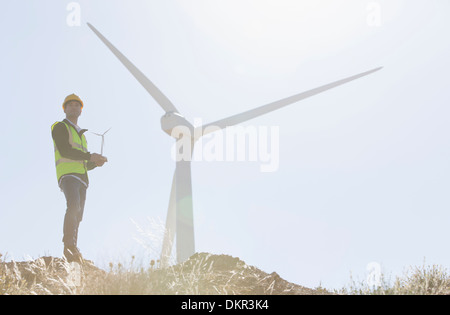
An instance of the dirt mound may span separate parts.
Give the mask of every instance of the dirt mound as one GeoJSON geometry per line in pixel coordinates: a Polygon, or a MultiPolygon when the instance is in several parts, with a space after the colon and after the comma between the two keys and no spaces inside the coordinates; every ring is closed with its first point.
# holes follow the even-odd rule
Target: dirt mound
{"type": "MultiPolygon", "coordinates": [[[[269,274],[253,266],[248,265],[238,258],[227,255],[214,255],[207,253],[196,253],[185,262],[166,269],[155,270],[153,279],[157,282],[161,281],[172,283],[172,287],[166,287],[165,291],[169,294],[228,294],[251,295],[317,295],[330,294],[324,290],[315,290],[291,283],[283,279],[275,272],[269,274]],[[185,291],[185,288],[190,288],[190,291],[185,291]]],[[[161,283],[161,289],[165,286],[161,283]]]]}
{"type": "Polygon", "coordinates": [[[315,290],[291,283],[283,279],[275,272],[269,274],[247,264],[238,258],[227,255],[214,255],[207,253],[196,253],[185,262],[165,268],[125,268],[119,264],[119,268],[112,268],[107,272],[90,263],[80,265],[76,263],[69,264],[63,259],[51,257],[42,257],[33,261],[21,262],[0,262],[0,294],[162,294],[166,295],[179,294],[205,295],[210,294],[230,295],[234,294],[243,295],[307,295],[330,294],[324,290],[315,290]]]}

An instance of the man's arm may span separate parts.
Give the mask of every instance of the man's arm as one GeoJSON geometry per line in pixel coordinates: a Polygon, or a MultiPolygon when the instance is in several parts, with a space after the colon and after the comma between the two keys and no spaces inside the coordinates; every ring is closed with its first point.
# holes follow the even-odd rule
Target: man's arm
{"type": "Polygon", "coordinates": [[[52,136],[59,151],[62,156],[69,159],[76,160],[87,161],[87,170],[91,170],[99,166],[103,166],[103,165],[107,160],[107,158],[95,153],[85,152],[72,148],[69,142],[69,134],[66,127],[63,123],[59,123],[54,126],[52,132],[52,136]]]}
{"type": "Polygon", "coordinates": [[[96,163],[91,161],[88,161],[86,166],[88,171],[89,171],[97,167],[96,163]]]}

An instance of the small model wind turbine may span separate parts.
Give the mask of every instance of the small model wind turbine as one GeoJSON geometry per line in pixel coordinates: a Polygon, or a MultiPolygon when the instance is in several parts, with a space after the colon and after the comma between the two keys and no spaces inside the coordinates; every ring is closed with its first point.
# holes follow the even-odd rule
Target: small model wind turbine
{"type": "MultiPolygon", "coordinates": [[[[381,69],[381,67],[330,83],[299,94],[294,95],[242,113],[225,118],[212,123],[194,128],[192,124],[183,117],[172,103],[147,77],[116,48],[91,24],[87,23],[90,28],[121,62],[147,91],[162,108],[165,112],[161,119],[161,126],[164,132],[175,138],[177,142],[186,137],[191,137],[191,155],[196,141],[205,134],[238,124],[297,102],[373,73],[381,69]],[[216,126],[217,128],[206,128],[210,126],[216,126]]],[[[191,175],[191,159],[177,159],[175,173],[173,177],[166,222],[166,229],[163,242],[161,257],[161,266],[167,266],[172,250],[172,244],[176,233],[176,257],[178,263],[186,260],[195,253],[191,175]]]]}
{"type": "Polygon", "coordinates": [[[102,137],[101,148],[101,155],[103,155],[104,139],[105,134],[109,131],[112,127],[110,128],[102,134],[91,132],[94,134],[98,136],[102,137]]]}

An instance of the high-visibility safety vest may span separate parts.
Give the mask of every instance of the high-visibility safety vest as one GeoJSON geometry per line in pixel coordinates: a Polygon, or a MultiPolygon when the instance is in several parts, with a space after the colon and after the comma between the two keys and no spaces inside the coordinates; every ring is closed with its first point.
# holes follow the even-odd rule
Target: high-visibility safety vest
{"type": "MultiPolygon", "coordinates": [[[[55,161],[57,177],[58,183],[62,175],[74,173],[81,174],[87,173],[86,161],[77,160],[73,160],[68,158],[62,157],[56,145],[54,140],[53,140],[55,155],[55,161]]],[[[69,142],[73,149],[79,150],[87,153],[87,142],[83,133],[81,139],[74,127],[69,124],[62,122],[66,127],[69,134],[69,142]]],[[[58,121],[51,126],[52,132],[55,125],[59,123],[58,121]]]]}

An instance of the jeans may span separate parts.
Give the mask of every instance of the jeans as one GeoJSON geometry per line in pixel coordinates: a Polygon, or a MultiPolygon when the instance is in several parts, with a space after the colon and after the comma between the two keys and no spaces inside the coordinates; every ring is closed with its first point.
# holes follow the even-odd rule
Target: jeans
{"type": "Polygon", "coordinates": [[[76,247],[77,245],[78,231],[79,225],[82,220],[84,209],[86,197],[86,186],[76,178],[69,176],[65,176],[61,181],[60,186],[65,195],[67,207],[64,219],[63,232],[63,242],[66,247],[76,247]]]}

